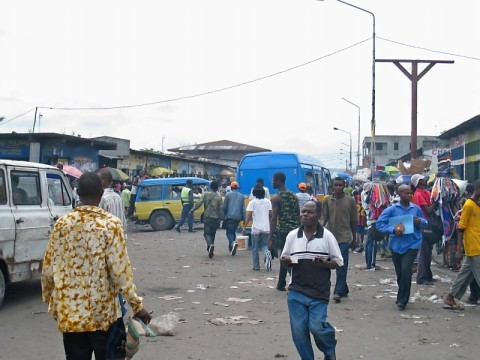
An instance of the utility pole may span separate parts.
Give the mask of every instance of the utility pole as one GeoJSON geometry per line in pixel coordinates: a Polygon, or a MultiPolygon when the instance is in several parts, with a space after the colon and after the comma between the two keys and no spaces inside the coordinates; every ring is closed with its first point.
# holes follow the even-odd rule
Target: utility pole
{"type": "Polygon", "coordinates": [[[415,60],[393,59],[377,59],[376,62],[390,62],[397,66],[407,77],[411,81],[412,85],[411,96],[412,98],[411,107],[411,158],[412,160],[416,158],[417,146],[417,88],[418,82],[434,65],[438,63],[449,64],[453,64],[455,61],[445,60],[415,60]],[[428,63],[425,69],[418,75],[418,63],[428,63]],[[401,63],[410,63],[412,66],[412,71],[411,73],[406,70],[401,63]]]}
{"type": "Polygon", "coordinates": [[[372,40],[373,44],[372,55],[372,81],[371,104],[372,108],[371,127],[371,142],[370,146],[371,166],[372,174],[376,167],[375,150],[375,136],[376,128],[375,105],[376,101],[375,94],[375,69],[376,57],[375,50],[376,30],[375,32],[376,25],[375,14],[368,10],[347,2],[343,0],[336,0],[339,2],[369,14],[372,16],[372,40]]]}
{"type": "Polygon", "coordinates": [[[36,107],[35,110],[34,116],[34,120],[33,124],[32,133],[34,133],[36,124],[37,117],[38,107],[36,107]]]}

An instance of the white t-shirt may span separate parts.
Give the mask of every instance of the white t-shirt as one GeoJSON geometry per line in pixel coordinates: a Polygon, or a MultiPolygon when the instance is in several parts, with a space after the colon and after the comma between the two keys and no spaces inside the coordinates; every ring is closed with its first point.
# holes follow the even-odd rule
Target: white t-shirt
{"type": "Polygon", "coordinates": [[[269,214],[272,209],[271,201],[265,198],[263,199],[254,198],[254,199],[250,201],[246,209],[247,212],[251,210],[253,220],[251,232],[253,234],[265,233],[269,233],[270,229],[270,219],[269,214]]]}

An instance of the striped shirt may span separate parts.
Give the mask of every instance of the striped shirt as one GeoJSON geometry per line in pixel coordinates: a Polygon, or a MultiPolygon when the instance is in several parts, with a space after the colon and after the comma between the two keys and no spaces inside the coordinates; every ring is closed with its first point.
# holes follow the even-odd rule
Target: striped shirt
{"type": "Polygon", "coordinates": [[[100,202],[99,207],[120,219],[125,232],[126,232],[126,221],[125,216],[124,205],[121,197],[111,188],[105,188],[102,198],[100,202]]]}

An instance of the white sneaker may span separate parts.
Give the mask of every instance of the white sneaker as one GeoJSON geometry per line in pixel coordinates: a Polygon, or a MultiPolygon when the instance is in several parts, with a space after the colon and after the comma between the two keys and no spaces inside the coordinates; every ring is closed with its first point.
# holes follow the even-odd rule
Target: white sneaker
{"type": "Polygon", "coordinates": [[[269,272],[271,271],[272,263],[272,259],[271,252],[267,250],[266,252],[265,267],[265,271],[269,272]]]}
{"type": "Polygon", "coordinates": [[[235,242],[234,241],[232,245],[231,256],[235,256],[237,250],[238,244],[235,242]]]}

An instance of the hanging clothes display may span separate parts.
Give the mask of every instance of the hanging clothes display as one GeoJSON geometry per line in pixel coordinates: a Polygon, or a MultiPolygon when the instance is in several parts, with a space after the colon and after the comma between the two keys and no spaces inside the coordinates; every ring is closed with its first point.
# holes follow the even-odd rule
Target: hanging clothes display
{"type": "Polygon", "coordinates": [[[451,156],[450,151],[446,151],[437,155],[438,163],[438,170],[431,192],[431,199],[432,203],[437,203],[439,208],[444,228],[443,243],[450,238],[454,230],[454,215],[457,210],[458,200],[460,195],[459,186],[450,178],[454,171],[450,159],[451,156]]]}
{"type": "Polygon", "coordinates": [[[365,202],[368,204],[368,209],[370,213],[370,217],[375,220],[379,217],[383,210],[390,205],[390,196],[385,182],[381,182],[373,181],[366,196],[365,202]]]}

